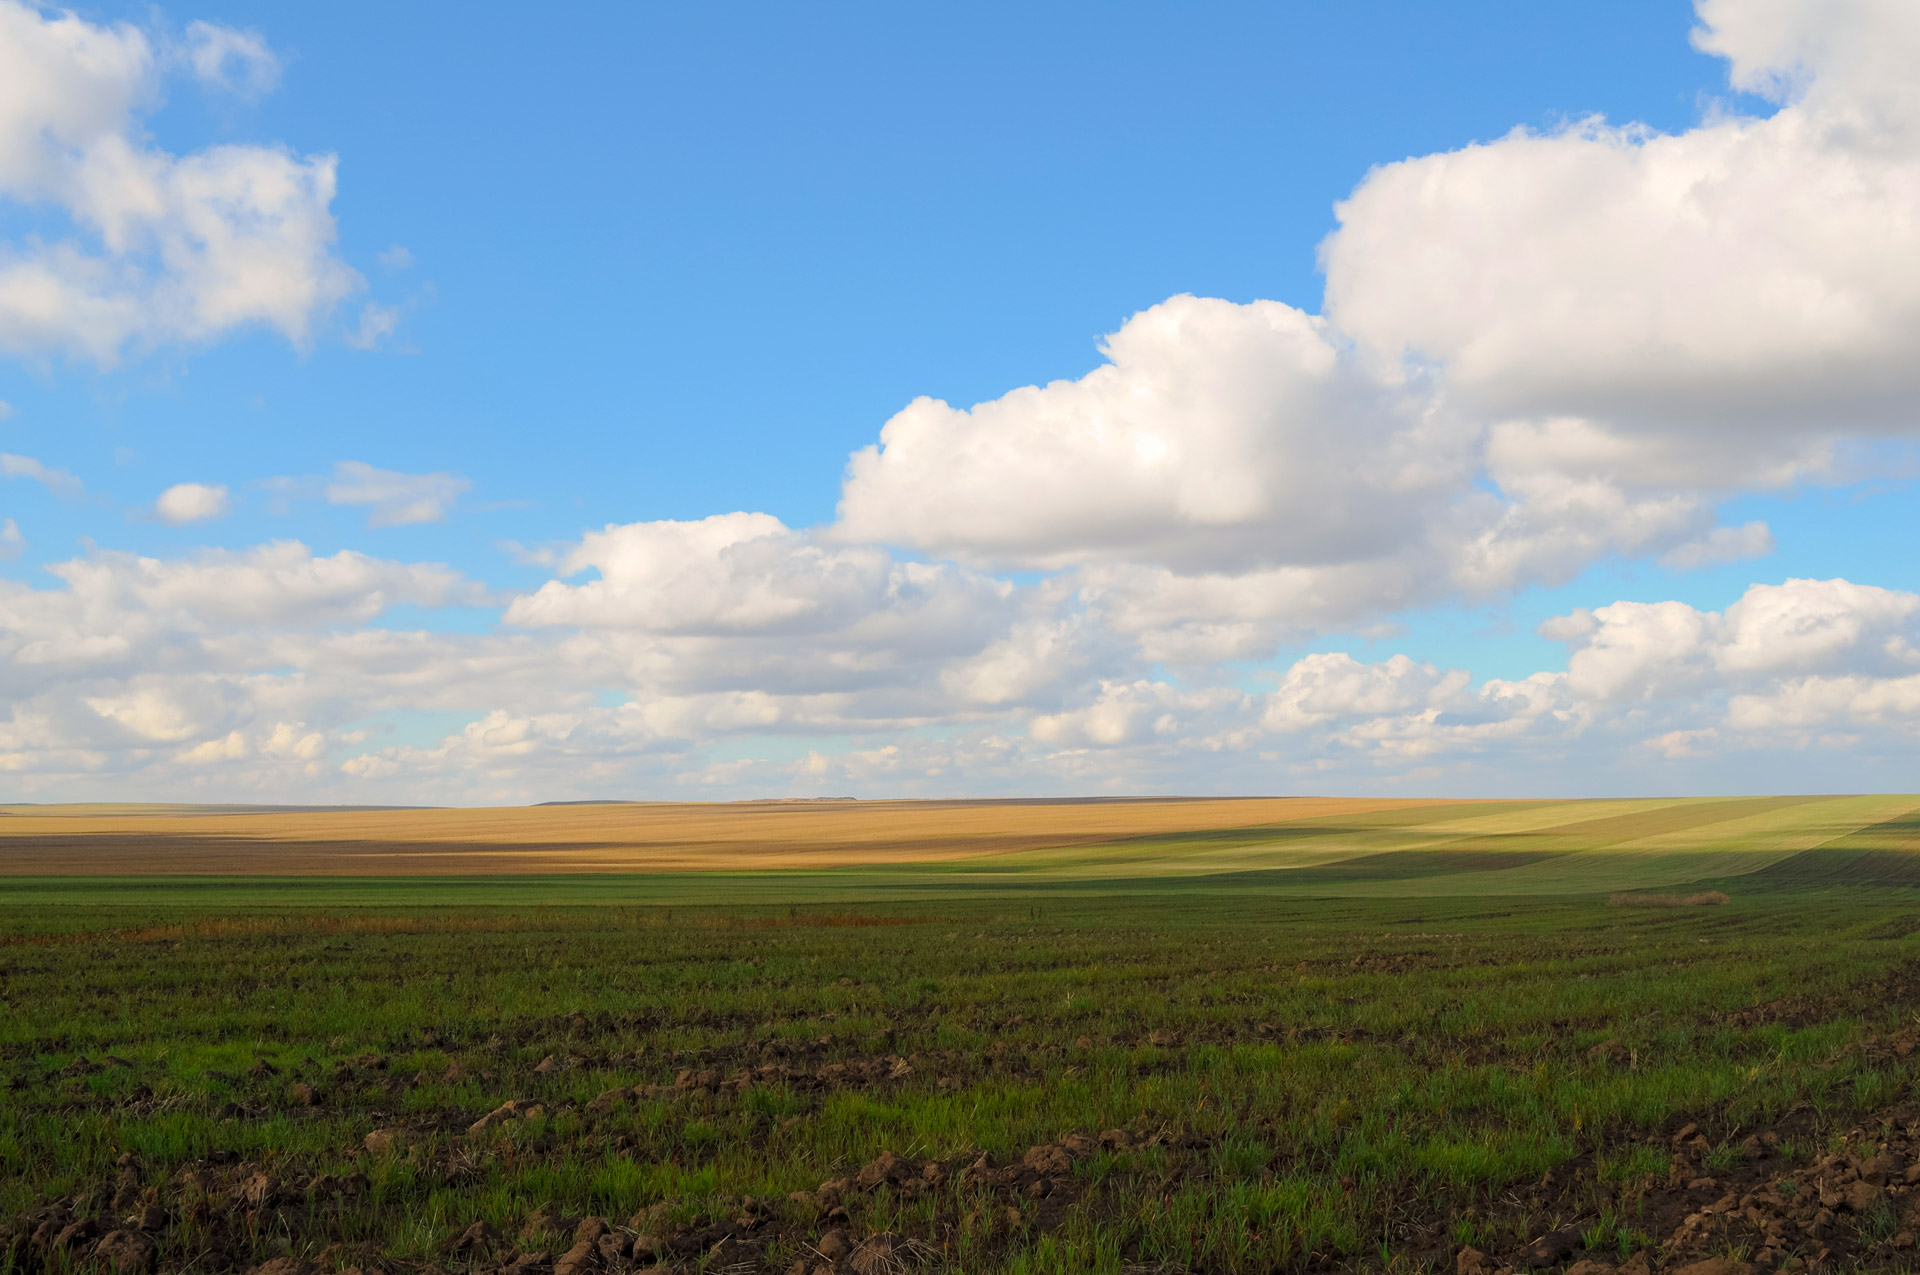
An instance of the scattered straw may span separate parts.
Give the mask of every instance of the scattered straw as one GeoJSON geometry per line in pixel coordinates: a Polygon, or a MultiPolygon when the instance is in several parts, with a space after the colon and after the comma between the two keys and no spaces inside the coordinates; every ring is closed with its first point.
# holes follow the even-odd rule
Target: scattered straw
{"type": "Polygon", "coordinates": [[[1610,907],[1648,907],[1652,908],[1718,906],[1728,903],[1731,898],[1726,894],[1717,890],[1686,895],[1666,893],[1613,893],[1608,900],[1610,907]]]}
{"type": "Polygon", "coordinates": [[[918,925],[931,923],[936,918],[924,916],[879,915],[848,913],[802,913],[786,917],[713,918],[700,923],[706,928],[729,929],[844,928],[862,928],[918,925]]]}

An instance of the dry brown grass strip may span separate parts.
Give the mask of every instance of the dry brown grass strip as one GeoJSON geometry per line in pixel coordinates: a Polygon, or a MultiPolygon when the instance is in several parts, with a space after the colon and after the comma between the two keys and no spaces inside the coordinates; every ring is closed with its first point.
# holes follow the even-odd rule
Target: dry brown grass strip
{"type": "Polygon", "coordinates": [[[192,939],[252,938],[303,935],[361,934],[426,934],[450,932],[524,930],[530,927],[526,917],[440,917],[428,918],[313,915],[309,916],[231,916],[203,917],[176,923],[154,924],[128,928],[0,935],[0,947],[22,946],[53,947],[94,944],[175,942],[192,939]]]}
{"type": "MultiPolygon", "coordinates": [[[[215,916],[128,928],[42,933],[0,934],[0,948],[19,946],[50,947],[116,943],[157,943],[234,938],[263,938],[320,935],[421,935],[462,932],[518,931],[532,928],[533,922],[524,916],[449,916],[427,917],[320,915],[215,916]]],[[[668,908],[663,915],[649,919],[652,923],[710,930],[819,928],[826,929],[910,926],[933,923],[937,918],[914,915],[879,915],[856,913],[802,913],[781,917],[701,916],[689,909],[677,923],[668,908]]]]}
{"type": "Polygon", "coordinates": [[[1718,906],[1730,902],[1730,896],[1717,890],[1686,895],[1667,893],[1615,893],[1609,896],[1609,907],[1639,907],[1656,908],[1718,906]]]}
{"type": "Polygon", "coordinates": [[[148,942],[239,937],[338,934],[420,934],[457,932],[521,930],[528,928],[528,921],[519,917],[399,917],[318,915],[314,916],[227,916],[198,918],[188,921],[107,932],[100,937],[119,941],[148,942]]]}
{"type": "Polygon", "coordinates": [[[873,915],[846,913],[832,914],[804,914],[786,917],[754,918],[723,918],[703,923],[708,928],[784,929],[789,928],[857,928],[906,926],[932,923],[936,918],[921,916],[873,915]]]}
{"type": "Polygon", "coordinates": [[[828,803],[642,803],[602,806],[227,813],[181,808],[162,813],[101,807],[17,807],[0,822],[0,875],[467,875],[792,869],[926,863],[1104,843],[1145,836],[1185,834],[1461,803],[1429,799],[1295,797],[1060,801],[891,801],[828,803]]]}

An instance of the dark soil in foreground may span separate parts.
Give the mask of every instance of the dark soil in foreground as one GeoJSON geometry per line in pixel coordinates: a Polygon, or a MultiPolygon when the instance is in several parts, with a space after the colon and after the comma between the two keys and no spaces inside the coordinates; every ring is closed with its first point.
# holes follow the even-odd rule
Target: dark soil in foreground
{"type": "Polygon", "coordinates": [[[15,1272],[614,1275],[650,1270],[876,1275],[904,1271],[1564,1271],[1571,1275],[1909,1269],[1920,1250],[1920,1146],[1912,900],[1779,896],[1701,910],[1612,909],[1592,900],[1507,904],[1497,917],[1466,901],[1227,905],[1217,899],[1039,909],[836,912],[829,917],[629,914],[230,918],[29,929],[1,952],[0,1270],[15,1272]]]}

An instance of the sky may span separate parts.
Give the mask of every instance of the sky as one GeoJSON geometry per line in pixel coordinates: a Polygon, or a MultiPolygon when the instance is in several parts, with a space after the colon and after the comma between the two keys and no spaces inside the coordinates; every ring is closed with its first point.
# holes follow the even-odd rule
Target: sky
{"type": "Polygon", "coordinates": [[[1912,790],[1920,728],[1920,593],[1913,486],[1920,463],[1920,11],[1904,0],[1703,0],[1686,3],[838,6],[106,5],[70,11],[0,0],[0,799],[479,803],[574,799],[1328,792],[1492,796],[1912,790]]]}

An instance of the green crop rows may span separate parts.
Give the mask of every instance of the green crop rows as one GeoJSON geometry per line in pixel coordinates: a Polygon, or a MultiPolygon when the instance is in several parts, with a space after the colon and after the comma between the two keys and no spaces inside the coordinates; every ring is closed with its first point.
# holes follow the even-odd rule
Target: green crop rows
{"type": "MultiPolygon", "coordinates": [[[[1114,862],[1165,857],[1169,844],[1110,847],[1025,885],[1010,871],[456,881],[19,881],[0,887],[0,1253],[10,1271],[110,1266],[97,1236],[137,1229],[154,1247],[134,1257],[159,1270],[237,1271],[277,1258],[368,1270],[553,1269],[580,1217],[605,1218],[621,1243],[583,1258],[589,1269],[1077,1271],[1448,1269],[1467,1245],[1501,1266],[1553,1231],[1590,1259],[1673,1264],[1674,1177],[1725,1178],[1756,1130],[1777,1141],[1768,1173],[1809,1178],[1842,1141],[1905,1127],[1916,1069],[1906,1042],[1920,1004],[1920,878],[1885,840],[1725,860],[1732,874],[1694,871],[1689,886],[1731,894],[1719,907],[1608,907],[1609,876],[1582,863],[1558,895],[1535,887],[1564,845],[1406,849],[1299,867],[1285,889],[1259,871],[1118,877],[1114,862]],[[885,1151],[924,1167],[822,1196],[821,1183],[856,1175],[885,1151]],[[1475,874],[1536,873],[1528,890],[1433,888],[1475,874]],[[1697,1122],[1692,1168],[1672,1168],[1675,1128],[1697,1122]],[[476,1133],[468,1126],[511,1099],[534,1105],[476,1133]],[[1053,1167],[1015,1171],[1030,1151],[1053,1167]]],[[[1835,1214],[1768,1260],[1903,1267],[1898,1199],[1835,1214]]]]}

